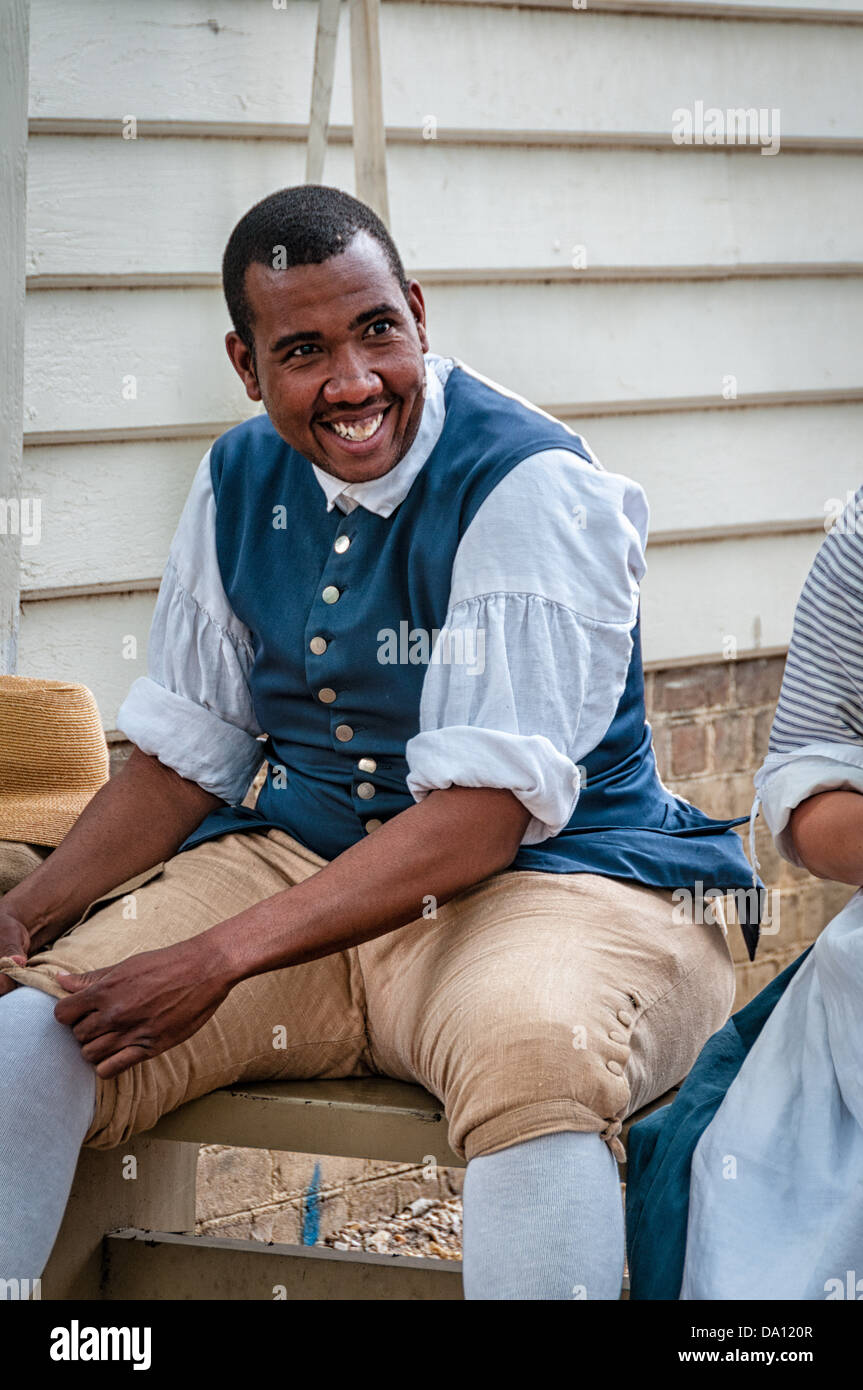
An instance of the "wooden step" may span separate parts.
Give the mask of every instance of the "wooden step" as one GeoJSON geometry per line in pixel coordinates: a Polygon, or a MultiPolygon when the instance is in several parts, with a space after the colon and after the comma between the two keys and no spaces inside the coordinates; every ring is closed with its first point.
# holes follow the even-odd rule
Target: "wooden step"
{"type": "Polygon", "coordinates": [[[164,1116],[148,1134],[151,1138],[268,1149],[312,1154],[420,1163],[432,1155],[440,1166],[463,1167],[465,1162],[450,1148],[443,1105],[421,1087],[385,1078],[359,1078],[344,1080],[292,1081],[238,1085],[212,1092],[164,1116]]]}
{"type": "MultiPolygon", "coordinates": [[[[275,1286],[283,1286],[286,1299],[420,1299],[461,1298],[461,1262],[193,1235],[195,1208],[195,1166],[198,1145],[212,1143],[323,1155],[425,1164],[431,1159],[442,1166],[465,1167],[464,1161],[450,1147],[443,1105],[421,1087],[383,1077],[242,1084],[213,1092],[163,1117],[154,1128],[123,1143],[121,1164],[117,1150],[82,1150],[64,1221],[43,1279],[43,1296],[51,1299],[210,1298],[273,1299],[275,1286]],[[138,1165],[137,1182],[125,1182],[124,1165],[133,1155],[138,1165]]],[[[672,1090],[624,1122],[622,1139],[634,1121],[674,1098],[672,1090]]]]}
{"type": "Polygon", "coordinates": [[[106,1235],[104,1250],[103,1298],[110,1300],[253,1300],[322,1301],[441,1300],[462,1299],[461,1262],[413,1256],[338,1251],[327,1248],[127,1229],[106,1235]]]}
{"type": "MultiPolygon", "coordinates": [[[[212,1092],[166,1115],[147,1134],[153,1139],[228,1145],[324,1155],[422,1164],[432,1156],[440,1166],[465,1167],[465,1161],[450,1147],[443,1105],[423,1087],[386,1078],[354,1078],[350,1079],[293,1081],[237,1085],[212,1092]]],[[[674,1099],[675,1089],[661,1096],[625,1121],[621,1136],[625,1144],[630,1125],[674,1099]]]]}

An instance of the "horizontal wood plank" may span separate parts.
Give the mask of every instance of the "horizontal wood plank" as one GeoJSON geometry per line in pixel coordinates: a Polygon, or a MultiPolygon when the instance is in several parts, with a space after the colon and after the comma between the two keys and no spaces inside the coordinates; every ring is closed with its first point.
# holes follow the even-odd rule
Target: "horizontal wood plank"
{"type": "MultiPolygon", "coordinates": [[[[640,268],[733,267],[807,264],[815,267],[863,259],[859,227],[863,224],[863,162],[840,155],[783,155],[778,159],[745,158],[723,151],[706,161],[697,149],[645,150],[457,148],[430,141],[420,148],[395,145],[387,154],[393,236],[411,273],[522,268],[568,274],[575,258],[590,273],[597,267],[637,273],[640,268]]],[[[303,150],[301,144],[251,140],[106,140],[89,137],[40,136],[30,140],[28,167],[28,273],[32,276],[219,275],[225,243],[236,221],[259,198],[280,187],[303,182],[303,150]]],[[[338,145],[327,152],[326,180],[353,192],[353,165],[351,149],[338,145]]]]}
{"type": "Polygon", "coordinates": [[[766,537],[734,537],[706,542],[688,542],[661,548],[648,555],[648,572],[642,584],[643,649],[646,662],[682,662],[704,658],[720,660],[727,654],[729,640],[738,655],[787,646],[794,612],[803,582],[825,534],[814,532],[766,537]]]}
{"type": "MultiPolygon", "coordinates": [[[[805,279],[656,284],[578,283],[575,270],[572,284],[433,285],[427,295],[431,341],[435,351],[457,356],[474,370],[534,402],[571,402],[577,409],[602,402],[697,397],[721,402],[730,394],[854,389],[863,384],[863,279],[805,279]]],[[[167,290],[51,291],[28,296],[25,385],[25,431],[116,429],[181,425],[185,421],[241,419],[255,411],[225,355],[223,340],[229,321],[220,293],[216,289],[167,290]],[[58,350],[58,343],[75,343],[75,354],[58,350]]]]}
{"type": "MultiPolygon", "coordinates": [[[[781,110],[781,129],[788,135],[863,135],[859,98],[863,26],[807,25],[804,41],[789,44],[787,25],[687,17],[669,23],[666,17],[578,11],[403,3],[386,7],[381,28],[386,124],[422,129],[431,117],[440,125],[497,129],[670,130],[675,109],[700,101],[724,109],[746,106],[781,110]],[[535,76],[525,80],[525,55],[535,76]]],[[[236,0],[214,0],[185,7],[181,19],[172,0],[151,0],[146,7],[116,6],[112,0],[34,0],[32,22],[31,115],[116,119],[119,131],[124,118],[306,122],[308,116],[316,7],[312,0],[294,0],[284,11],[265,4],[243,6],[240,23],[236,0]]],[[[337,51],[332,113],[333,124],[350,124],[349,53],[343,37],[337,51]]]]}
{"type": "Polygon", "coordinates": [[[117,712],[133,681],[147,672],[146,648],[155,597],[153,592],[49,600],[23,604],[19,642],[18,673],[25,676],[76,681],[87,685],[95,695],[105,730],[115,729],[117,712]]]}
{"type": "MultiPolygon", "coordinates": [[[[515,4],[527,9],[561,10],[588,9],[593,13],[655,14],[675,18],[694,16],[741,20],[790,20],[811,23],[841,22],[846,23],[863,22],[863,5],[860,0],[790,0],[588,0],[557,0],[419,0],[419,3],[448,4],[454,6],[476,5],[499,8],[515,4]]],[[[403,3],[403,0],[383,0],[385,5],[403,3]]]]}
{"type": "Polygon", "coordinates": [[[161,575],[176,525],[196,469],[210,441],[193,438],[186,440],[48,447],[26,450],[23,494],[41,502],[41,540],[22,545],[22,587],[29,598],[37,591],[84,585],[121,584],[161,575]]]}
{"type": "Polygon", "coordinates": [[[462,1300],[461,1261],[408,1256],[391,1256],[271,1242],[126,1229],[109,1233],[105,1241],[105,1269],[103,1298],[110,1300],[204,1300],[237,1301],[282,1298],[292,1302],[462,1300]]]}
{"type": "Polygon", "coordinates": [[[152,1138],[235,1145],[314,1154],[367,1158],[421,1164],[431,1155],[440,1166],[464,1166],[464,1161],[449,1147],[448,1130],[442,1105],[422,1087],[388,1078],[359,1078],[344,1080],[324,1080],[259,1083],[217,1090],[164,1116],[156,1126],[152,1138]]]}

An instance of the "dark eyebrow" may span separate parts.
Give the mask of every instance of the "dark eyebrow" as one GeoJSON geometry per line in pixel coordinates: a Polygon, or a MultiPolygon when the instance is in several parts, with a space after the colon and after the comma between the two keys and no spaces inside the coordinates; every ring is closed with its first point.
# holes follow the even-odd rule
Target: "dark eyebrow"
{"type": "Polygon", "coordinates": [[[372,309],[365,311],[354,318],[348,326],[350,330],[369,322],[375,318],[383,314],[388,314],[395,317],[401,317],[400,312],[396,307],[386,303],[381,303],[372,309]]]}
{"type": "Polygon", "coordinates": [[[301,342],[320,340],[323,335],[317,331],[300,331],[280,337],[270,348],[269,352],[273,355],[296,343],[301,342]]]}
{"type": "MultiPolygon", "coordinates": [[[[323,335],[317,331],[308,330],[295,332],[281,337],[269,349],[270,355],[275,355],[296,343],[303,342],[320,341],[323,335]]],[[[349,332],[367,323],[385,313],[397,318],[401,317],[400,311],[394,306],[382,303],[359,314],[348,325],[349,332]]]]}

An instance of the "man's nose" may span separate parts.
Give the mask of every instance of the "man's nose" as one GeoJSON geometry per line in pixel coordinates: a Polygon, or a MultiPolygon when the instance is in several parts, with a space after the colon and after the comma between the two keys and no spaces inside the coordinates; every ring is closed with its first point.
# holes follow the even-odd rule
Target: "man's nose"
{"type": "Polygon", "coordinates": [[[347,353],[332,361],[330,375],[323,389],[324,398],[331,404],[342,400],[357,405],[368,398],[381,394],[382,384],[380,377],[370,369],[367,363],[360,354],[347,353]]]}

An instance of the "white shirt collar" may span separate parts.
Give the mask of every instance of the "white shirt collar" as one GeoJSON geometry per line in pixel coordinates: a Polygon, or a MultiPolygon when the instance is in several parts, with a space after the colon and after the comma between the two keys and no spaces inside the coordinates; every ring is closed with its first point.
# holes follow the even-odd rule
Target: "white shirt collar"
{"type": "Polygon", "coordinates": [[[313,471],[326,497],[328,512],[336,505],[344,512],[350,512],[358,505],[383,517],[388,517],[403,500],[438,441],[445,420],[445,405],[443,385],[454,365],[454,360],[427,353],[425,357],[426,367],[426,396],[417,435],[405,456],[384,476],[365,482],[348,483],[312,464],[313,471]]]}

